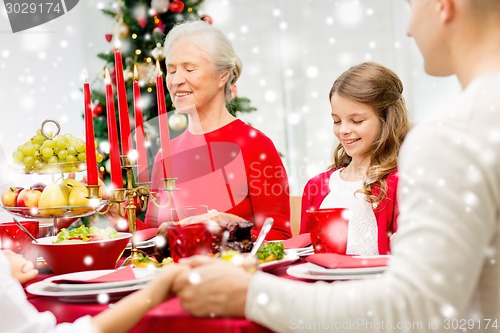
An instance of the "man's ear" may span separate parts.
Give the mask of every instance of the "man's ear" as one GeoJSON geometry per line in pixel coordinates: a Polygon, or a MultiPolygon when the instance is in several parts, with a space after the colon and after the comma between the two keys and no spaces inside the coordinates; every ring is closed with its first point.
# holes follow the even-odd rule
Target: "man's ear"
{"type": "Polygon", "coordinates": [[[436,3],[436,7],[439,12],[439,17],[441,22],[444,23],[449,23],[454,18],[455,14],[455,0],[437,0],[436,3]]]}

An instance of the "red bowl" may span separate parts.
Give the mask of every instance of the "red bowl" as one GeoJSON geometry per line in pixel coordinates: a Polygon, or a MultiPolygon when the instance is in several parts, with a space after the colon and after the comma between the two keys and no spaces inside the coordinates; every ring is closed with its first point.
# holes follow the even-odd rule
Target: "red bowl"
{"type": "Polygon", "coordinates": [[[56,239],[56,236],[45,237],[37,239],[38,242],[32,241],[39,251],[39,253],[45,260],[48,265],[55,274],[62,274],[83,271],[109,269],[114,269],[132,235],[129,233],[118,232],[118,238],[113,239],[93,241],[77,243],[55,244],[51,243],[56,239]]]}

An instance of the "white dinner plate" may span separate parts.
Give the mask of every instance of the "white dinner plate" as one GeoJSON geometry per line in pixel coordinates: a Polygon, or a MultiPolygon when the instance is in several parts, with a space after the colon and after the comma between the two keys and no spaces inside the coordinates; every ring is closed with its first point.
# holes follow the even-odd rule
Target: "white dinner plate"
{"type": "Polygon", "coordinates": [[[132,280],[112,282],[85,284],[58,284],[51,282],[57,279],[75,279],[82,280],[95,278],[112,272],[115,270],[98,270],[72,273],[55,276],[49,278],[29,285],[25,291],[35,295],[57,297],[65,301],[96,301],[99,294],[106,294],[111,297],[126,294],[141,288],[157,274],[157,270],[145,269],[133,269],[136,279],[132,280]]]}
{"type": "Polygon", "coordinates": [[[386,268],[385,266],[381,267],[344,268],[329,269],[312,263],[303,263],[305,264],[296,265],[289,268],[286,270],[288,275],[304,279],[317,280],[343,280],[354,279],[371,278],[384,272],[386,268]]]}
{"type": "Polygon", "coordinates": [[[264,263],[263,264],[259,264],[259,268],[263,271],[269,271],[276,268],[289,264],[299,259],[299,256],[295,253],[287,253],[285,250],[285,255],[283,259],[279,260],[276,260],[264,263]]]}

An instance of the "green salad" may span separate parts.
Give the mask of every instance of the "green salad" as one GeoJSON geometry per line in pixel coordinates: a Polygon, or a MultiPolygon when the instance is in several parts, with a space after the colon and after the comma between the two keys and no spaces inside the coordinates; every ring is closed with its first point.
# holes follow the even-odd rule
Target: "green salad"
{"type": "Polygon", "coordinates": [[[259,260],[259,263],[263,263],[271,261],[283,259],[285,255],[285,251],[283,242],[276,241],[278,242],[267,242],[262,245],[259,249],[256,255],[259,260]]]}
{"type": "Polygon", "coordinates": [[[69,230],[63,227],[56,236],[56,240],[52,244],[71,243],[76,243],[110,239],[118,238],[118,234],[116,230],[110,227],[103,229],[95,227],[86,227],[85,225],[81,225],[80,227],[69,230]]]}

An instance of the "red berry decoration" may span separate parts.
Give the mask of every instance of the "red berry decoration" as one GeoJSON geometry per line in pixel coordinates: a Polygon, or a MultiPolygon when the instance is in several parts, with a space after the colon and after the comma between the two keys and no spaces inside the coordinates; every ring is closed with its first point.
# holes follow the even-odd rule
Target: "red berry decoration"
{"type": "Polygon", "coordinates": [[[111,34],[105,34],[105,38],[108,43],[110,43],[112,41],[113,35],[111,34]]]}
{"type": "Polygon", "coordinates": [[[98,117],[102,115],[104,110],[104,109],[103,105],[99,104],[97,104],[92,111],[93,117],[98,117]]]}
{"type": "Polygon", "coordinates": [[[169,10],[175,13],[181,13],[184,9],[185,6],[183,2],[178,0],[175,0],[171,2],[169,6],[169,10]]]}

